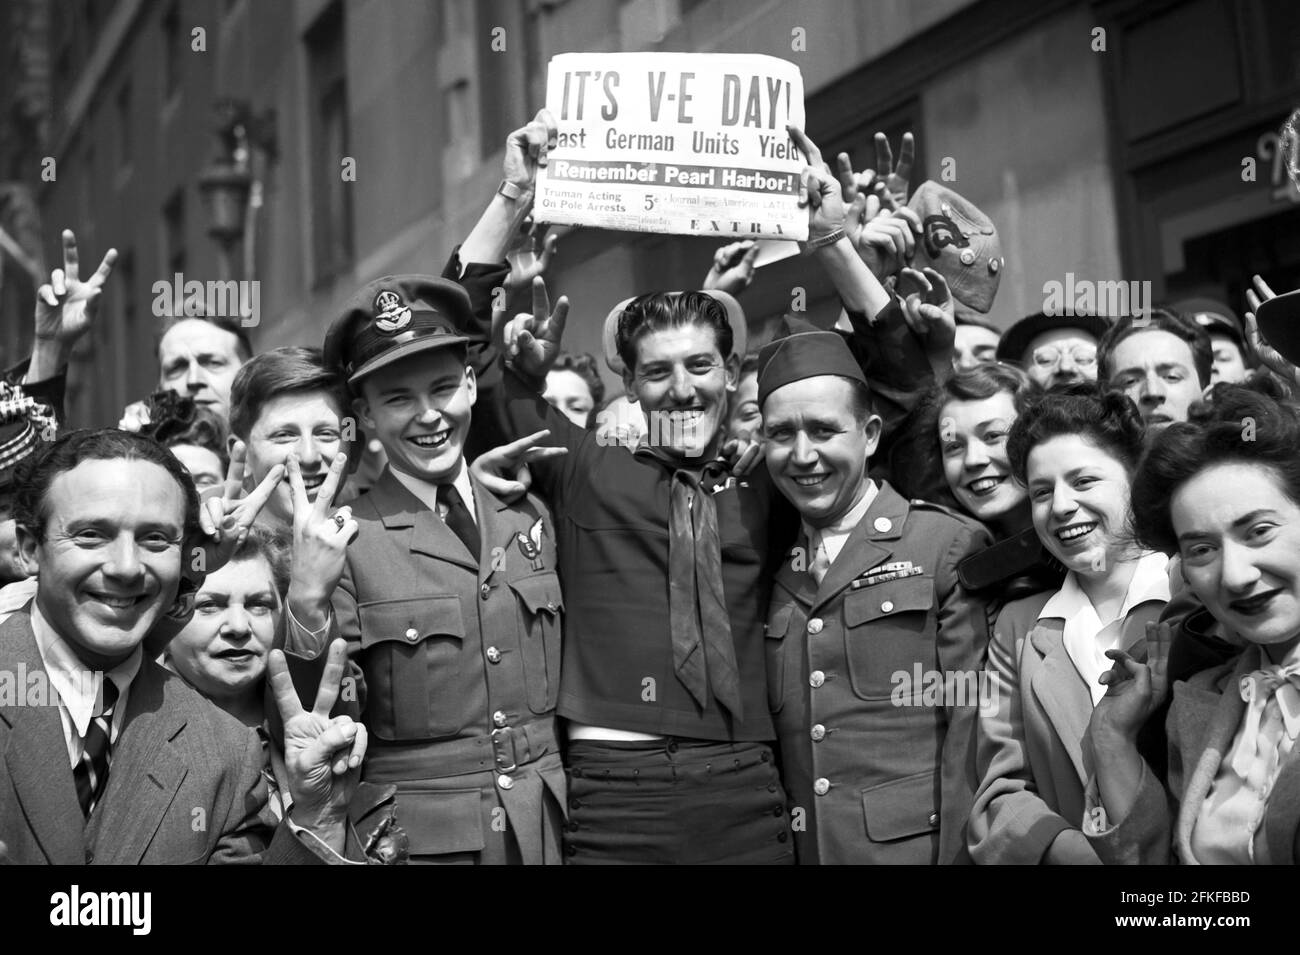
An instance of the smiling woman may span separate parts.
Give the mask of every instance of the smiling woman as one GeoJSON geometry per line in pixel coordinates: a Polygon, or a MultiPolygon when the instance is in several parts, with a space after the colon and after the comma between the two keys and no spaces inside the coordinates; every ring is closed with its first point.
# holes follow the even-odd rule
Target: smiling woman
{"type": "Polygon", "coordinates": [[[1146,622],[1154,620],[1170,598],[1164,554],[1144,551],[1134,544],[1130,528],[1130,483],[1142,446],[1142,427],[1135,410],[1123,395],[1102,395],[1091,385],[1047,395],[1024,410],[1011,429],[1006,452],[1011,472],[1028,490],[1033,526],[1044,547],[1069,569],[1058,591],[1011,602],[1001,612],[989,650],[989,667],[999,690],[996,707],[980,710],[977,763],[982,779],[970,821],[971,856],[979,863],[1096,863],[1098,857],[1080,831],[1087,778],[1082,752],[1084,730],[1094,706],[1105,691],[1100,679],[1109,668],[1108,651],[1133,649],[1143,639],[1146,622]]]}
{"type": "Polygon", "coordinates": [[[1155,440],[1135,480],[1133,496],[1137,533],[1148,545],[1179,552],[1185,579],[1206,610],[1157,631],[1149,665],[1120,654],[1089,730],[1097,766],[1087,833],[1100,856],[1109,861],[1168,862],[1174,854],[1184,863],[1282,864],[1296,862],[1296,837],[1300,827],[1300,763],[1294,758],[1297,733],[1293,716],[1300,711],[1300,489],[1300,411],[1237,385],[1220,389],[1215,405],[1186,423],[1172,424],[1155,440]],[[1208,613],[1246,645],[1231,661],[1195,674],[1176,692],[1168,716],[1170,767],[1166,790],[1129,741],[1132,731],[1157,710],[1167,694],[1166,659],[1169,643],[1202,626],[1194,618],[1208,613]]]}

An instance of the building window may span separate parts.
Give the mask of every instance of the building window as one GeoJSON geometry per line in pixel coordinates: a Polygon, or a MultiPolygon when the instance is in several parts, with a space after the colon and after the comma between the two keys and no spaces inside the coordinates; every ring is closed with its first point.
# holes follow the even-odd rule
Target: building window
{"type": "Polygon", "coordinates": [[[184,273],[186,261],[185,240],[185,219],[184,190],[178,188],[167,200],[163,207],[163,247],[167,274],[184,273]]]}
{"type": "Polygon", "coordinates": [[[164,99],[169,99],[178,91],[180,83],[180,64],[182,52],[182,40],[179,17],[179,4],[174,3],[167,9],[162,21],[162,41],[164,46],[162,58],[164,99]]]}
{"type": "Polygon", "coordinates": [[[306,34],[308,57],[311,161],[312,223],[315,280],[319,283],[328,279],[348,266],[352,259],[352,214],[350,182],[342,181],[343,161],[348,155],[348,102],[346,81],[343,4],[335,2],[306,34]]]}

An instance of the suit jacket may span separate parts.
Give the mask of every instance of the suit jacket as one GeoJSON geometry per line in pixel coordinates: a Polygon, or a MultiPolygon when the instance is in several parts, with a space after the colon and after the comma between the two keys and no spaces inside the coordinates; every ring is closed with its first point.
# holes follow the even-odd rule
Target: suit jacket
{"type": "Polygon", "coordinates": [[[83,817],[76,793],[55,692],[49,686],[27,612],[18,612],[0,627],[0,672],[26,675],[25,686],[17,686],[20,697],[0,702],[0,840],[7,848],[7,861],[20,864],[320,863],[321,859],[284,826],[276,827],[267,813],[267,787],[262,775],[263,756],[257,735],[195,692],[180,679],[149,659],[143,660],[131,687],[106,789],[88,821],[83,817]],[[35,693],[47,691],[47,705],[31,705],[35,693]]]}
{"type": "Polygon", "coordinates": [[[803,808],[804,827],[795,814],[795,844],[800,863],[946,863],[966,860],[965,831],[975,785],[973,746],[979,676],[983,668],[988,637],[984,605],[960,587],[956,567],[963,558],[990,543],[981,526],[938,505],[904,499],[884,484],[819,585],[807,571],[807,542],[782,564],[776,578],[767,629],[769,702],[777,725],[784,781],[796,810],[803,808]],[[906,562],[917,572],[902,576],[881,570],[886,579],[874,581],[867,572],[884,564],[906,562]],[[956,692],[941,699],[924,694],[927,679],[950,682],[956,692]]]}
{"type": "MultiPolygon", "coordinates": [[[[1144,761],[1137,797],[1128,816],[1098,831],[1084,830],[1099,856],[1108,864],[1165,864],[1175,861],[1197,865],[1190,842],[1198,815],[1245,714],[1246,706],[1239,691],[1240,679],[1263,665],[1261,649],[1252,644],[1234,660],[1175,684],[1166,726],[1169,743],[1168,790],[1144,761]]],[[[1273,865],[1300,863],[1300,760],[1292,759],[1281,769],[1270,794],[1261,827],[1273,865]]],[[[1096,778],[1092,778],[1087,791],[1087,812],[1099,811],[1100,803],[1096,778]]]]}

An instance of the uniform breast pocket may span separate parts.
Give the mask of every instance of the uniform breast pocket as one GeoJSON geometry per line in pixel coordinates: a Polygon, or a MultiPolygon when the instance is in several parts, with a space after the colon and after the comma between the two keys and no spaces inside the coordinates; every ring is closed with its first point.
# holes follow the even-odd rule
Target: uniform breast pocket
{"type": "Polygon", "coordinates": [[[518,597],[521,622],[522,655],[529,708],[536,714],[551,712],[557,704],[560,675],[562,594],[558,576],[552,572],[509,581],[509,585],[518,597]]]}
{"type": "Polygon", "coordinates": [[[384,739],[424,739],[450,735],[460,730],[465,721],[459,701],[465,666],[462,650],[466,632],[459,595],[450,594],[362,603],[358,607],[363,666],[368,686],[367,708],[364,718],[369,730],[384,739]]]}
{"type": "Polygon", "coordinates": [[[914,666],[919,661],[924,669],[932,666],[934,658],[935,626],[933,621],[934,589],[933,578],[926,576],[917,576],[879,585],[863,587],[845,594],[844,605],[846,652],[852,687],[856,695],[867,700],[889,699],[898,683],[895,674],[902,673],[912,678],[914,666]]]}
{"type": "Polygon", "coordinates": [[[771,606],[765,629],[765,655],[768,701],[770,710],[774,715],[782,709],[784,701],[785,673],[787,666],[793,668],[793,664],[787,664],[786,657],[788,650],[787,634],[795,608],[793,604],[771,606]]]}

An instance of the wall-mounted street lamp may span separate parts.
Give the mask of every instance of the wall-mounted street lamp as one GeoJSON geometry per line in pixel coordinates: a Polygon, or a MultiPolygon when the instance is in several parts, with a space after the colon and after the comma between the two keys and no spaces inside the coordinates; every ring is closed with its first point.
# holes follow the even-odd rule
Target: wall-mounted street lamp
{"type": "Polygon", "coordinates": [[[244,244],[244,279],[254,279],[257,215],[262,203],[262,186],[268,165],[275,155],[275,111],[269,109],[255,117],[246,101],[226,99],[217,102],[215,109],[217,120],[216,132],[221,149],[199,174],[198,185],[208,218],[208,234],[217,241],[221,249],[222,279],[231,278],[231,254],[236,243],[242,239],[244,244]]]}

